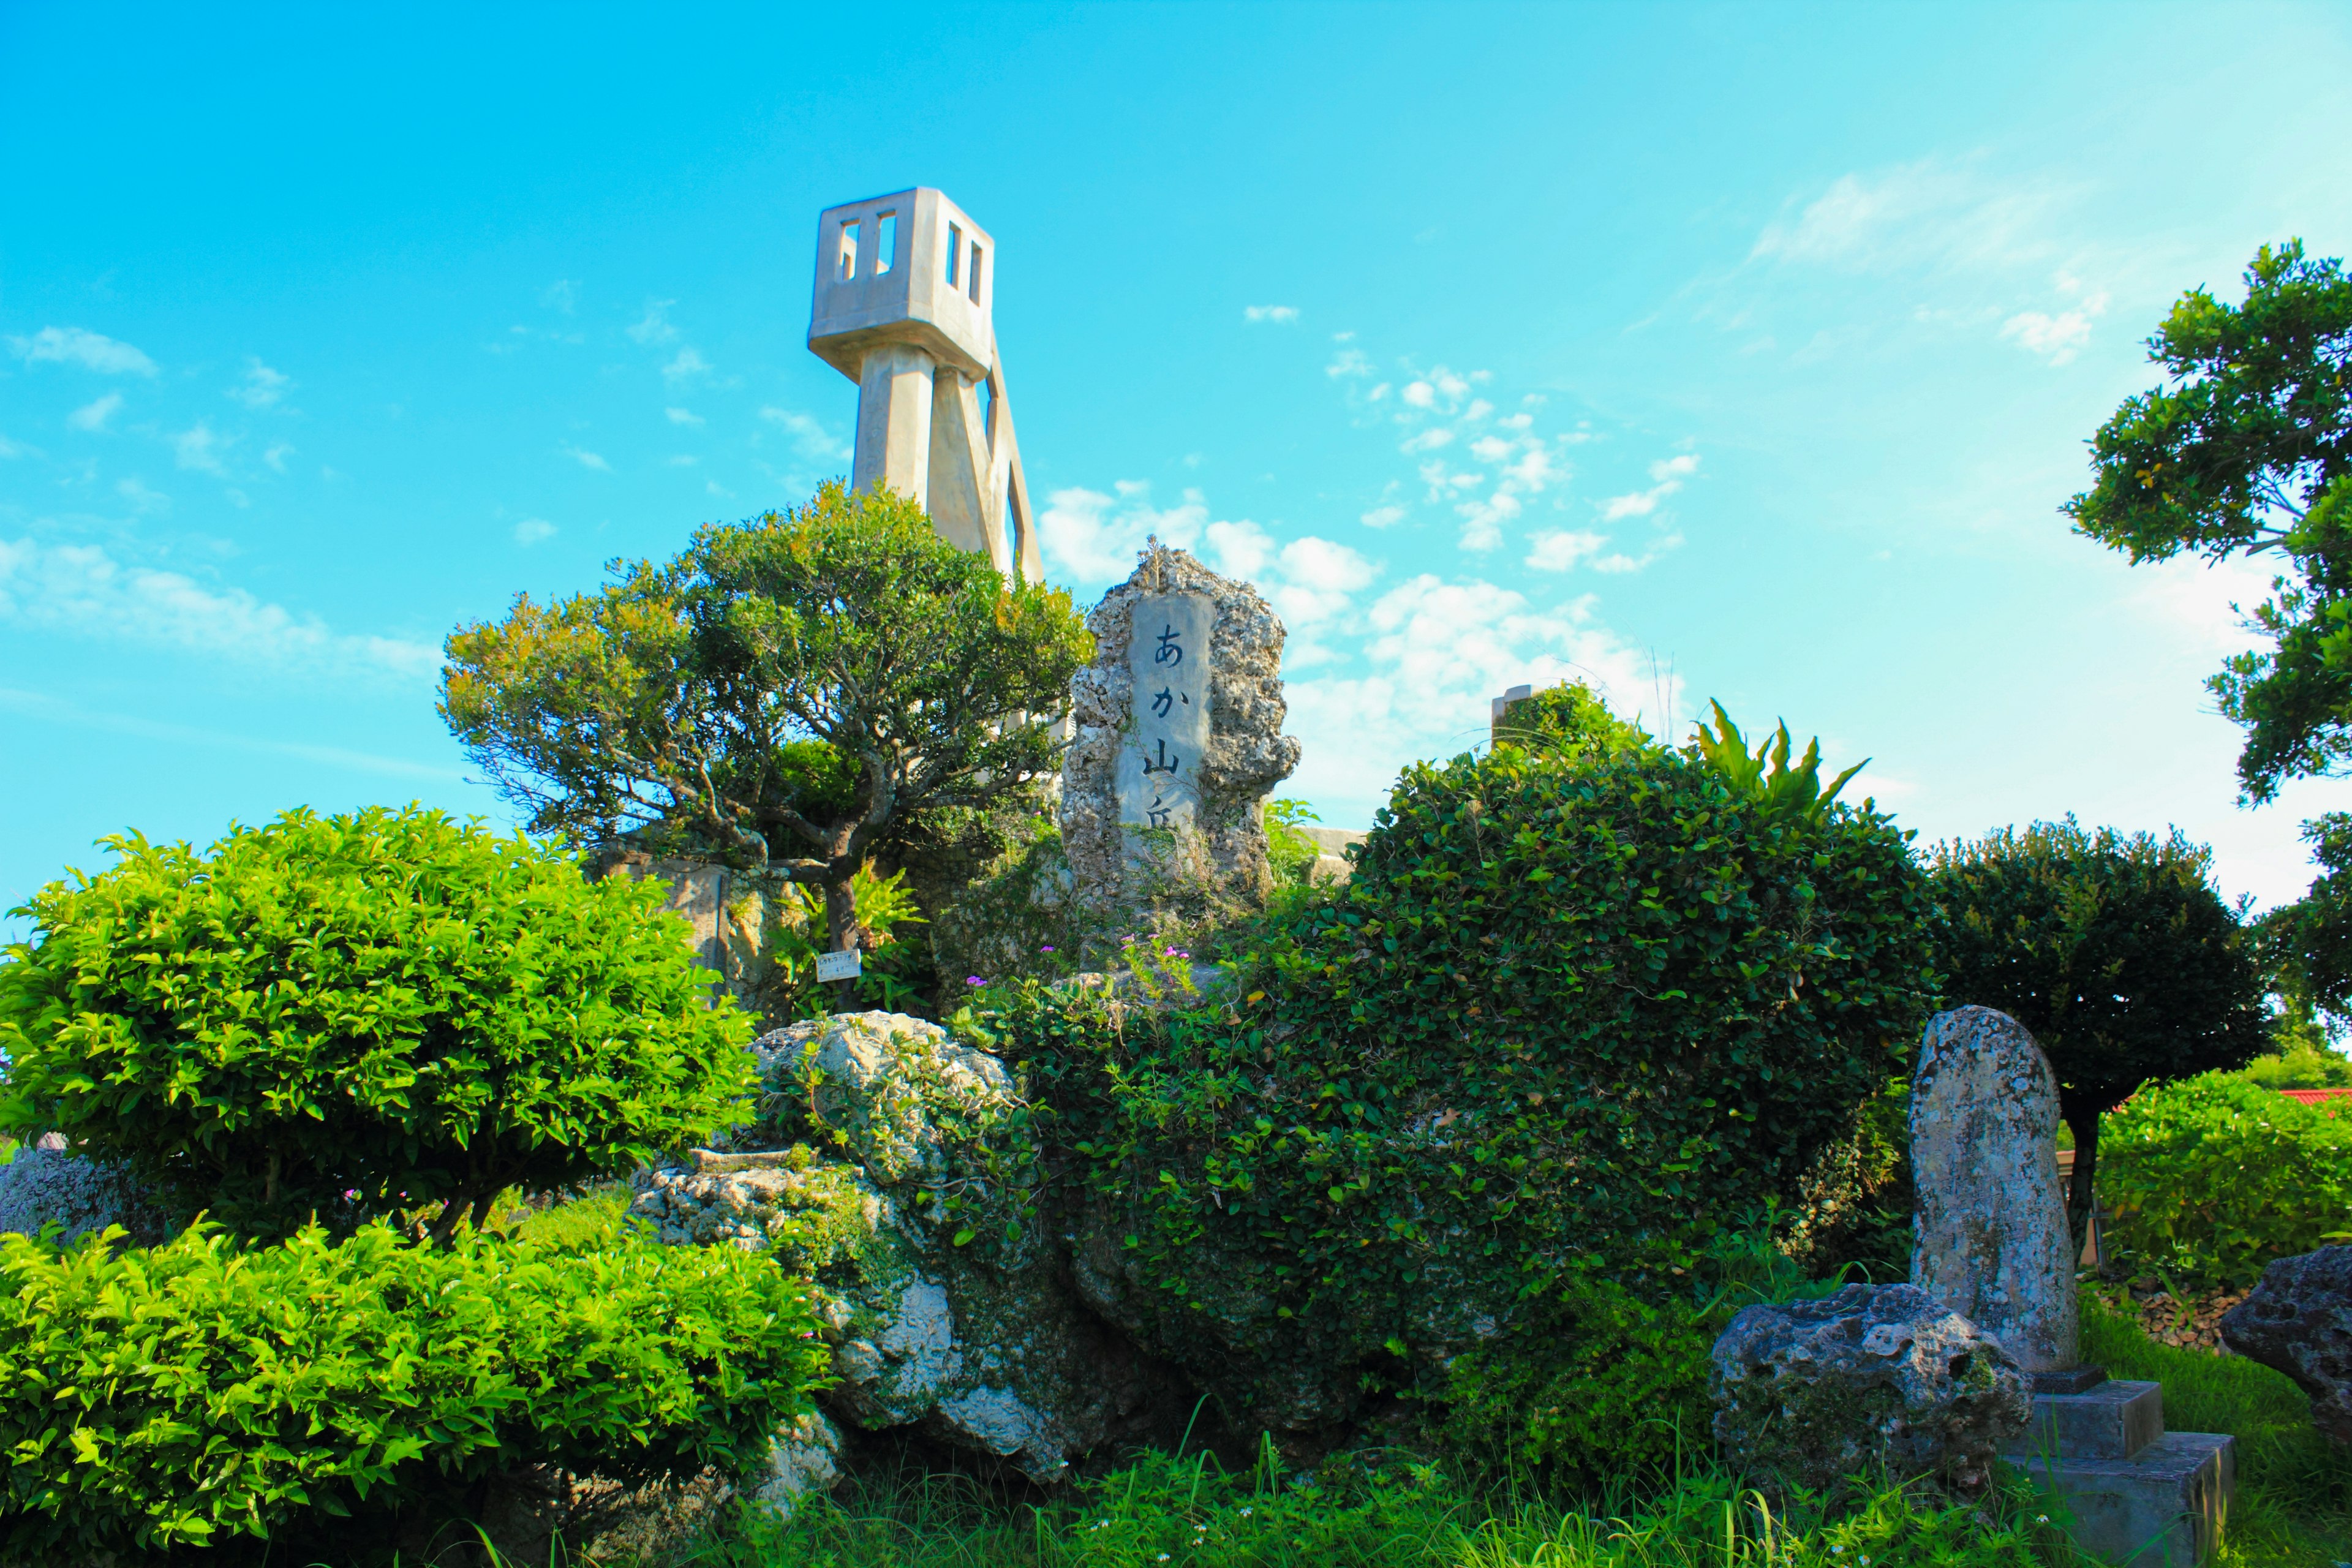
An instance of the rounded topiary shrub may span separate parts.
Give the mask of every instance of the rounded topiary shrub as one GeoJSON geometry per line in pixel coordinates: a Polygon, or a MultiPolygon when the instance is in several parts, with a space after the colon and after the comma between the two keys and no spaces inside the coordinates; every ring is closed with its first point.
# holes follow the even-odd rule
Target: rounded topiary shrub
{"type": "Polygon", "coordinates": [[[1576,1268],[1657,1299],[1689,1290],[1684,1248],[1769,1202],[1793,1203],[1805,1175],[1904,1062],[1929,990],[1927,889],[1900,830],[1873,808],[1829,805],[1808,772],[1644,744],[1495,752],[1407,770],[1339,897],[1265,929],[1229,999],[1206,1011],[1138,1015],[1111,1001],[1029,990],[976,1025],[1023,1065],[1079,1221],[1079,1282],[1101,1309],[1219,1392],[1235,1416],[1289,1427],[1345,1416],[1370,1383],[1431,1382],[1456,1354],[1488,1343],[1576,1268]]]}
{"type": "Polygon", "coordinates": [[[206,851],[131,837],[109,840],[116,865],[40,889],[20,911],[35,930],[0,965],[0,1125],[24,1137],[56,1130],[84,1152],[125,1161],[184,1215],[202,1208],[242,1231],[281,1233],[314,1215],[334,1225],[438,1203],[439,1235],[512,1184],[542,1191],[630,1166],[723,1121],[749,1085],[748,1024],[693,963],[682,921],[660,912],[661,885],[617,879],[590,884],[561,848],[460,823],[436,812],[373,808],[344,817],[292,812],[260,828],[236,828],[206,851]]]}

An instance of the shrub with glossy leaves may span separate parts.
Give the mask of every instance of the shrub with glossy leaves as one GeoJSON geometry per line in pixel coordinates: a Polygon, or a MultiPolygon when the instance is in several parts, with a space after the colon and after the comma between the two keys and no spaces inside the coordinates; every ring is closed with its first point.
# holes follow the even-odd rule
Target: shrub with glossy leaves
{"type": "Polygon", "coordinates": [[[749,1022],[709,989],[656,882],[587,881],[562,850],[425,811],[373,808],[344,817],[293,812],[260,828],[236,828],[207,851],[132,837],[110,840],[115,866],[40,889],[20,912],[36,929],[0,968],[0,1052],[8,1058],[0,1122],[23,1136],[55,1129],[90,1152],[124,1159],[189,1213],[202,1208],[242,1230],[283,1233],[314,1214],[333,1223],[440,1202],[439,1235],[509,1185],[545,1190],[630,1166],[719,1123],[747,1088],[749,1022]]]}
{"type": "MultiPolygon", "coordinates": [[[[0,1447],[12,1460],[0,1479],[0,1556],[11,1561],[79,1561],[96,1552],[226,1544],[240,1538],[300,1538],[335,1520],[462,1506],[466,1488],[488,1476],[541,1463],[626,1478],[692,1474],[711,1464],[743,1473],[764,1458],[768,1434],[803,1407],[826,1363],[802,1285],[751,1254],[625,1241],[574,1253],[463,1234],[446,1247],[415,1244],[376,1224],[337,1244],[313,1226],[279,1244],[242,1248],[209,1225],[192,1227],[162,1249],[114,1252],[97,1236],[70,1249],[16,1236],[0,1237],[0,1447]]],[[[371,1536],[344,1525],[335,1531],[344,1548],[371,1536]]]]}
{"type": "Polygon", "coordinates": [[[1701,755],[1650,746],[1586,753],[1503,745],[1487,756],[1408,768],[1336,898],[1268,924],[1226,1007],[1138,1020],[1098,1000],[1030,992],[977,1024],[1021,1060],[1108,1248],[1087,1261],[1115,1314],[1253,1418],[1290,1425],[1345,1415],[1360,1374],[1394,1381],[1477,1342],[1580,1259],[1641,1274],[1650,1238],[1692,1235],[1773,1198],[1792,1202],[1810,1166],[1901,1068],[1930,989],[1927,889],[1900,831],[1878,813],[1754,789],[1701,755]]]}
{"type": "Polygon", "coordinates": [[[2114,1212],[2106,1237],[2126,1268],[2162,1268],[2187,1285],[2251,1285],[2269,1261],[2352,1237],[2352,1115],[2302,1103],[2232,1074],[2215,1073],[2143,1089],[2108,1115],[2099,1189],[2103,1204],[2114,1212]]]}

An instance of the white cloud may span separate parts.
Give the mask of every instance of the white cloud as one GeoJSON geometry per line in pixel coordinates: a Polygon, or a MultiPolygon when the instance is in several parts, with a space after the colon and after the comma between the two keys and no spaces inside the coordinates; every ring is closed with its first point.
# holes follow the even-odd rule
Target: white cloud
{"type": "Polygon", "coordinates": [[[1916,266],[1936,268],[2012,263],[2040,253],[2041,244],[2031,237],[2037,220],[2057,195],[2052,189],[1995,184],[1969,167],[1930,160],[1866,174],[1849,173],[1800,209],[1795,202],[1760,233],[1750,258],[1813,264],[1856,271],[1916,266]]]}
{"type": "Polygon", "coordinates": [[[1368,357],[1360,350],[1349,348],[1340,351],[1326,367],[1326,374],[1332,377],[1355,376],[1368,376],[1373,374],[1373,367],[1368,357]]]}
{"type": "Polygon", "coordinates": [[[1407,454],[1414,454],[1437,449],[1452,443],[1455,437],[1453,429],[1443,426],[1432,426],[1401,443],[1400,450],[1407,454]]]}
{"type": "Polygon", "coordinates": [[[674,382],[706,374],[712,368],[693,346],[681,347],[672,361],[662,367],[661,373],[666,379],[674,382]]]}
{"type": "Polygon", "coordinates": [[[1611,574],[1628,574],[1644,569],[1664,553],[1680,546],[1685,541],[1680,533],[1652,537],[1647,548],[1638,557],[1620,551],[1595,558],[1591,563],[1595,571],[1611,574]]]}
{"type": "Polygon", "coordinates": [[[1490,464],[1498,464],[1514,451],[1514,445],[1511,441],[1491,435],[1482,437],[1471,443],[1468,450],[1480,461],[1490,464]]]}
{"type": "Polygon", "coordinates": [[[36,450],[24,444],[13,441],[4,436],[0,436],[0,460],[8,460],[17,458],[36,450]]]}
{"type": "Polygon", "coordinates": [[[130,477],[118,481],[114,489],[139,513],[169,510],[170,497],[149,487],[137,478],[130,477]]]}
{"type": "Polygon", "coordinates": [[[134,374],[150,377],[159,374],[157,366],[145,353],[127,343],[79,328],[51,327],[45,328],[29,337],[11,337],[7,340],[13,351],[28,363],[49,362],[76,364],[103,374],[134,374]]]}
{"type": "Polygon", "coordinates": [[[1416,408],[1428,409],[1434,406],[1436,400],[1435,391],[1430,383],[1419,379],[1407,384],[1400,395],[1404,404],[1416,408]]]}
{"type": "Polygon", "coordinates": [[[677,425],[699,426],[704,424],[705,420],[687,408],[672,406],[664,409],[668,421],[677,425]]]}
{"type": "Polygon", "coordinates": [[[1366,810],[1399,766],[1415,757],[1442,756],[1469,749],[1486,739],[1492,698],[1514,684],[1549,685],[1577,678],[1597,688],[1619,711],[1632,715],[1680,688],[1655,679],[1643,656],[1594,621],[1589,598],[1554,610],[1538,609],[1522,595],[1477,579],[1450,583],[1425,574],[1393,588],[1366,610],[1365,674],[1292,680],[1286,686],[1291,728],[1306,742],[1302,767],[1289,786],[1308,797],[1366,810]]]}
{"type": "Polygon", "coordinates": [[[560,449],[585,468],[601,472],[612,472],[611,465],[603,456],[595,452],[582,449],[567,444],[560,449]]]}
{"type": "Polygon", "coordinates": [[[1458,542],[1463,550],[1483,553],[1500,545],[1504,526],[1517,520],[1523,512],[1523,502],[1509,489],[1500,488],[1489,497],[1475,497],[1457,504],[1454,510],[1465,521],[1458,542]]]}
{"type": "Polygon", "coordinates": [[[1461,416],[1466,421],[1482,421],[1493,413],[1494,405],[1489,400],[1479,398],[1473,400],[1461,416]]]}
{"type": "Polygon", "coordinates": [[[28,539],[0,543],[0,619],[84,636],[189,650],[292,673],[336,677],[368,675],[413,681],[428,678],[441,667],[440,649],[430,645],[388,637],[336,634],[316,616],[301,616],[241,590],[210,588],[179,574],[121,563],[100,546],[43,545],[28,539]]]}
{"type": "Polygon", "coordinates": [[[540,300],[542,305],[553,308],[566,315],[574,314],[580,285],[574,280],[559,279],[550,285],[542,293],[540,300]]]}
{"type": "Polygon", "coordinates": [[[828,432],[819,421],[807,415],[772,405],[761,409],[759,416],[777,425],[793,437],[800,451],[808,458],[830,460],[846,459],[854,455],[852,447],[828,432]]]}
{"type": "Polygon", "coordinates": [[[1563,572],[1572,569],[1580,560],[1595,556],[1610,542],[1605,535],[1589,531],[1549,530],[1535,534],[1530,541],[1533,547],[1524,561],[1527,565],[1541,571],[1563,572]]]}
{"type": "Polygon", "coordinates": [[[674,300],[647,300],[646,316],[640,321],[625,329],[629,336],[641,344],[665,344],[677,338],[679,331],[666,320],[666,311],[677,301],[674,300]]]}
{"type": "Polygon", "coordinates": [[[1531,414],[1522,411],[1504,417],[1496,422],[1499,426],[1517,431],[1524,432],[1531,426],[1533,420],[1531,414]]]}
{"type": "Polygon", "coordinates": [[[1205,542],[1218,570],[1227,575],[1245,579],[1255,579],[1274,559],[1279,547],[1272,537],[1252,521],[1210,522],[1205,531],[1205,542]]]}
{"type": "Polygon", "coordinates": [[[266,364],[256,356],[248,356],[248,368],[245,381],[241,385],[228,389],[227,395],[251,408],[257,409],[268,407],[278,402],[285,391],[294,384],[289,377],[266,364]]]}
{"type": "Polygon", "coordinates": [[[1271,321],[1278,323],[1294,323],[1299,319],[1299,312],[1296,307],[1281,305],[1252,306],[1244,307],[1244,319],[1250,322],[1271,321]]]}
{"type": "Polygon", "coordinates": [[[273,470],[281,474],[286,471],[284,459],[296,450],[290,443],[279,442],[269,446],[263,453],[263,459],[273,470]]]}
{"type": "MultiPolygon", "coordinates": [[[[1654,482],[1649,489],[1608,498],[1601,504],[1603,521],[1615,521],[1630,517],[1648,516],[1655,511],[1663,500],[1681,489],[1685,479],[1696,472],[1700,459],[1696,454],[1685,454],[1651,464],[1650,474],[1654,482]]],[[[1604,567],[1601,569],[1632,569],[1604,567]]]]}
{"type": "Polygon", "coordinates": [[[226,473],[219,454],[232,442],[217,436],[205,421],[200,420],[193,427],[171,437],[177,465],[181,468],[206,472],[219,477],[226,473]]]}
{"type": "Polygon", "coordinates": [[[2091,319],[2083,310],[2072,310],[2054,316],[2040,311],[2022,311],[2009,318],[2000,331],[2000,339],[2017,341],[2025,349],[2047,359],[2053,366],[2064,365],[2090,341],[2091,319]]]}
{"type": "Polygon", "coordinates": [[[1131,480],[1116,483],[1117,496],[1076,487],[1053,492],[1038,521],[1041,548],[1082,586],[1108,585],[1129,575],[1149,536],[1173,547],[1190,549],[1200,542],[1208,524],[1207,509],[1200,491],[1188,489],[1178,505],[1161,510],[1150,504],[1148,483],[1131,480]]]}
{"type": "Polygon", "coordinates": [[[121,409],[125,400],[120,392],[110,392],[68,415],[67,424],[74,429],[91,432],[103,432],[110,416],[121,409]]]}
{"type": "Polygon", "coordinates": [[[556,526],[546,520],[536,518],[526,518],[516,523],[512,531],[516,543],[528,547],[553,536],[559,531],[556,526]]]}
{"type": "Polygon", "coordinates": [[[1289,635],[1285,663],[1292,668],[1325,662],[1334,657],[1318,637],[1352,601],[1352,595],[1374,581],[1380,567],[1349,547],[1311,535],[1282,542],[1252,521],[1210,522],[1204,531],[1205,547],[1216,571],[1252,583],[1271,603],[1289,635]]]}
{"type": "Polygon", "coordinates": [[[1404,507],[1393,504],[1385,504],[1368,510],[1362,514],[1360,520],[1364,525],[1376,529],[1385,529],[1404,519],[1408,513],[1404,507]]]}

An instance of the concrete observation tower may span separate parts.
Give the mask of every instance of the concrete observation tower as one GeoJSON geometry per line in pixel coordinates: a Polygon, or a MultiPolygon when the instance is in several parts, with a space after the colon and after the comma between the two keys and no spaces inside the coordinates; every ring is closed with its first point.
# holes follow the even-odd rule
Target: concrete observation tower
{"type": "Polygon", "coordinates": [[[1042,564],[991,314],[997,260],[993,240],[938,190],[921,187],[828,208],[822,215],[808,348],[859,384],[852,487],[863,490],[881,482],[926,508],[941,536],[963,549],[987,554],[1001,572],[1041,582],[1042,564]]]}

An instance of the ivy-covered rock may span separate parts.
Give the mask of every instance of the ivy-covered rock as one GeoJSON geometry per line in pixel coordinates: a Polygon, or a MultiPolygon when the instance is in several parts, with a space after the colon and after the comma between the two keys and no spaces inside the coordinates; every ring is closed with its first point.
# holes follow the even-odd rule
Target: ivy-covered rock
{"type": "Polygon", "coordinates": [[[1234,1420],[1290,1430],[1346,1419],[1371,1387],[1441,1387],[1452,1359],[1489,1341],[1576,1268],[1657,1300],[1688,1288],[1671,1260],[1708,1229],[1772,1200],[1787,1205],[1899,1067],[1926,1008],[1927,894],[1901,830],[1870,806],[1833,805],[1795,769],[1645,744],[1580,751],[1497,745],[1490,755],[1408,768],[1337,897],[1267,924],[1228,994],[1193,1011],[1137,1009],[1117,997],[1028,986],[961,1026],[1026,1075],[1087,1300],[1215,1393],[1234,1420]]]}
{"type": "Polygon", "coordinates": [[[869,1430],[912,1425],[950,1442],[1002,1456],[1036,1479],[1059,1478],[1071,1458],[1154,1419],[1171,1382],[1087,1310],[1071,1288],[1063,1248],[1038,1224],[1036,1155],[1022,1087],[999,1058],[958,1044],[936,1025],[906,1016],[868,1012],[798,1024],[757,1040],[762,1093],[761,1120],[685,1163],[640,1172],[632,1209],[669,1243],[770,1247],[788,1271],[812,1279],[838,1384],[823,1397],[835,1416],[869,1430]]]}

